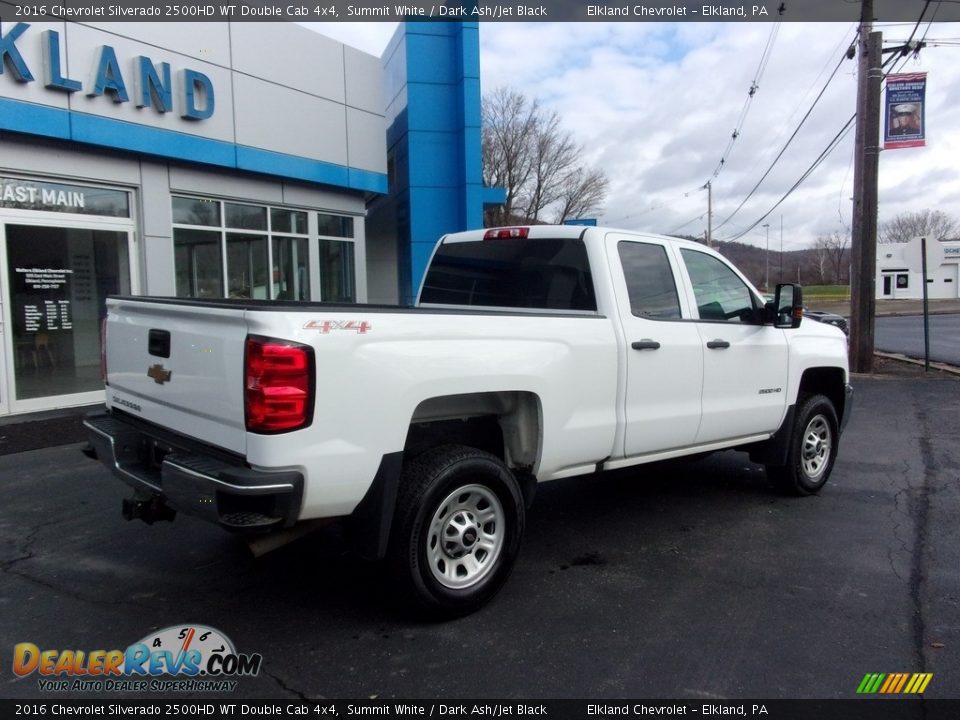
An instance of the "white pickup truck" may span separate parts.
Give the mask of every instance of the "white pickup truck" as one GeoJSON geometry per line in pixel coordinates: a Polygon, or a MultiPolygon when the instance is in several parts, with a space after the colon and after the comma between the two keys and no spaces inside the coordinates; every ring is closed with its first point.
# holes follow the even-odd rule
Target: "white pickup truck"
{"type": "Polygon", "coordinates": [[[92,454],[134,489],[123,515],[151,522],[182,512],[242,533],[286,533],[314,519],[342,518],[361,556],[386,560],[405,596],[432,612],[455,616],[477,609],[501,588],[516,558],[536,483],[730,448],[745,449],[784,490],[800,495],[819,492],[830,474],[851,408],[846,339],[840,329],[802,319],[800,287],[778,285],[775,302],[766,303],[746,279],[719,254],[699,244],[666,237],[601,228],[534,226],[448,234],[437,243],[415,307],[133,297],[110,298],[104,327],[106,411],[86,418],[92,454]]]}

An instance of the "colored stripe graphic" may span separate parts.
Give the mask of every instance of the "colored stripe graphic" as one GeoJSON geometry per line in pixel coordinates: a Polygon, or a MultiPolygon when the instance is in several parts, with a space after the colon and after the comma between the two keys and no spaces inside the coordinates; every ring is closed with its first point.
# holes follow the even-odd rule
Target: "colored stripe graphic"
{"type": "Polygon", "coordinates": [[[864,676],[857,690],[857,694],[871,694],[875,693],[886,676],[885,674],[869,673],[864,676]]]}
{"type": "Polygon", "coordinates": [[[863,678],[856,691],[859,694],[923,694],[932,680],[933,673],[867,673],[863,678]]]}

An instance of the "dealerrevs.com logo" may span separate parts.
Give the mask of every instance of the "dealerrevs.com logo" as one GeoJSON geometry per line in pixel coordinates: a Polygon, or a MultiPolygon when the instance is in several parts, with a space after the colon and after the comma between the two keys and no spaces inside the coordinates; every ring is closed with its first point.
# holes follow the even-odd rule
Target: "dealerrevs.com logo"
{"type": "Polygon", "coordinates": [[[214,628],[194,623],[168,627],[149,635],[124,649],[103,650],[43,649],[28,641],[14,646],[13,671],[19,679],[37,674],[38,690],[45,692],[133,692],[156,691],[192,692],[201,691],[218,692],[233,691],[239,682],[234,678],[257,676],[262,663],[262,655],[238,653],[229,638],[214,628]]]}

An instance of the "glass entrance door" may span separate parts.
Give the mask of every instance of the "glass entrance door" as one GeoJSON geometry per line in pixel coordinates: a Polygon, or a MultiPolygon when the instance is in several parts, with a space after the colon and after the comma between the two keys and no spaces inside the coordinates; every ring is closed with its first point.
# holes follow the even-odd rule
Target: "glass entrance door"
{"type": "Polygon", "coordinates": [[[7,414],[9,411],[9,388],[6,369],[6,362],[7,332],[6,295],[4,291],[5,283],[4,279],[0,276],[0,416],[7,414]]]}
{"type": "Polygon", "coordinates": [[[105,299],[110,294],[130,294],[129,231],[88,226],[60,226],[7,222],[4,226],[4,324],[7,365],[6,391],[9,397],[9,411],[27,411],[102,401],[103,386],[100,374],[100,321],[105,315],[105,299]]]}

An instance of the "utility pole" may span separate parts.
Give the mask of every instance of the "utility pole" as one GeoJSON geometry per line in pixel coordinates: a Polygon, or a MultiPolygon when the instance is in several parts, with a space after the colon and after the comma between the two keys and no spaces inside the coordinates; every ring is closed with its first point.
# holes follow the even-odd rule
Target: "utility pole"
{"type": "Polygon", "coordinates": [[[780,224],[780,240],[779,263],[779,268],[778,283],[783,283],[783,216],[781,213],[780,224]]]}
{"type": "Polygon", "coordinates": [[[854,189],[851,252],[852,258],[851,301],[850,368],[852,372],[869,373],[873,372],[874,344],[876,248],[878,206],[878,184],[879,138],[882,38],[882,32],[872,32],[873,12],[873,0],[862,0],[861,26],[858,43],[858,74],[854,168],[854,189]]]}
{"type": "Polygon", "coordinates": [[[707,230],[706,231],[706,244],[708,248],[712,248],[712,180],[707,182],[703,187],[707,190],[708,194],[707,230]]]}
{"type": "Polygon", "coordinates": [[[769,293],[769,229],[770,225],[767,223],[762,226],[766,229],[766,243],[765,266],[765,274],[764,291],[769,293]]]}

